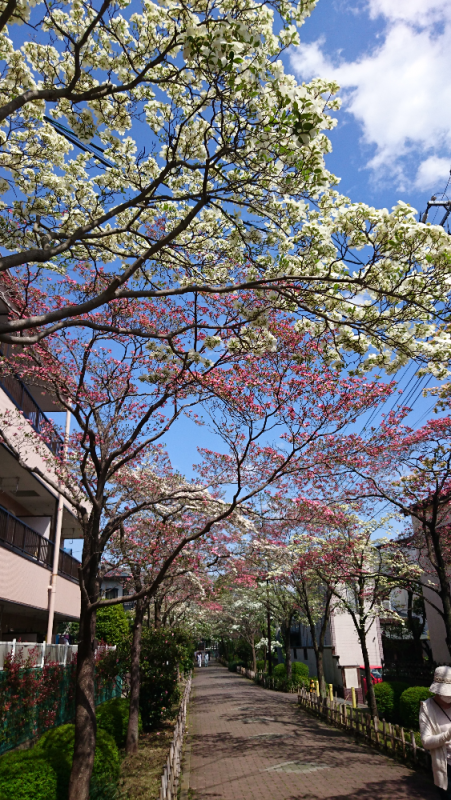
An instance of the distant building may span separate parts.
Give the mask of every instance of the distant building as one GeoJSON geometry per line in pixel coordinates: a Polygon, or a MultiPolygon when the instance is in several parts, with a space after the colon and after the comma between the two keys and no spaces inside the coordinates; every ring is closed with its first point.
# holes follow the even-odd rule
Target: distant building
{"type": "MultiPolygon", "coordinates": [[[[348,699],[351,695],[351,689],[355,688],[361,703],[365,694],[362,671],[364,666],[362,653],[357,633],[350,614],[333,610],[327,627],[323,660],[325,677],[326,682],[333,684],[338,693],[348,699]]],[[[291,628],[292,660],[307,664],[311,676],[317,677],[316,660],[309,626],[298,624],[291,628]]],[[[383,661],[380,622],[376,617],[367,636],[367,644],[370,656],[370,666],[378,672],[381,668],[383,661]]],[[[317,626],[317,636],[319,637],[320,622],[317,626]]]]}

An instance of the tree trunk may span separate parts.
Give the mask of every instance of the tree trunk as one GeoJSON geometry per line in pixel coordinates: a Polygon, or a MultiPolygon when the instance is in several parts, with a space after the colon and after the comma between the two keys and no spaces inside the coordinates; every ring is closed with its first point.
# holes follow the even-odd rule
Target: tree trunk
{"type": "Polygon", "coordinates": [[[88,608],[89,600],[82,596],[81,604],[79,641],[77,659],[75,731],[75,739],[73,761],[69,785],[68,800],[89,800],[90,783],[94,762],[96,738],[95,689],[95,640],[96,612],[90,612],[88,608]]]}
{"type": "Polygon", "coordinates": [[[291,634],[290,630],[291,626],[291,618],[283,627],[283,636],[285,653],[286,665],[286,672],[287,680],[291,679],[292,672],[291,655],[291,634]]]}
{"type": "Polygon", "coordinates": [[[156,597],[155,600],[155,628],[160,628],[161,626],[161,601],[159,601],[156,597]]]}
{"type": "Polygon", "coordinates": [[[125,750],[129,754],[134,754],[138,752],[138,742],[140,686],[140,658],[142,638],[142,629],[145,610],[145,603],[142,599],[138,599],[136,604],[132,638],[131,653],[130,682],[130,705],[128,725],[125,750]]]}
{"type": "Polygon", "coordinates": [[[255,643],[254,637],[253,636],[251,640],[252,656],[253,664],[252,668],[255,673],[256,673],[257,669],[255,643]]]}
{"type": "Polygon", "coordinates": [[[372,717],[374,718],[378,716],[377,705],[371,673],[369,657],[367,645],[366,634],[365,628],[359,628],[358,633],[361,647],[364,661],[366,682],[367,686],[367,694],[372,717]]]}

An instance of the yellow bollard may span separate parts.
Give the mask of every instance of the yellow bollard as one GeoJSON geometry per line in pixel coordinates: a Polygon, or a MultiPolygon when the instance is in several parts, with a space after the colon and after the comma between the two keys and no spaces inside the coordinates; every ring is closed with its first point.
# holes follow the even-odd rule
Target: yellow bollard
{"type": "Polygon", "coordinates": [[[319,698],[320,695],[319,682],[316,678],[315,682],[316,686],[316,693],[319,698]]]}
{"type": "Polygon", "coordinates": [[[332,703],[333,701],[333,684],[329,684],[329,698],[332,703]]]}
{"type": "Polygon", "coordinates": [[[352,698],[352,706],[354,709],[357,708],[356,695],[355,688],[353,687],[351,688],[352,698]]]}

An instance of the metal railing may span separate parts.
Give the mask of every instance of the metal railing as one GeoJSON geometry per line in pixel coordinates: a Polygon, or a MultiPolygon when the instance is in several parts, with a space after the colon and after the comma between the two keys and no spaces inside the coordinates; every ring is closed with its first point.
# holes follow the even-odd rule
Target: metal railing
{"type": "MultiPolygon", "coordinates": [[[[22,521],[0,506],[0,545],[6,546],[27,556],[46,568],[52,570],[53,564],[54,543],[29,527],[22,521]]],[[[78,574],[79,562],[72,556],[60,548],[58,573],[78,583],[78,574]]]]}
{"type": "Polygon", "coordinates": [[[192,677],[190,675],[186,684],[183,697],[175,727],[174,734],[166,764],[163,772],[160,791],[160,800],[176,800],[178,793],[178,787],[181,769],[181,758],[184,734],[186,723],[187,707],[190,694],[192,677]]]}
{"type": "Polygon", "coordinates": [[[44,441],[54,455],[58,455],[63,447],[63,440],[54,429],[52,423],[39,406],[26,387],[18,377],[14,375],[0,376],[0,385],[13,403],[22,411],[24,415],[30,422],[36,432],[42,433],[44,428],[49,438],[44,441]]]}
{"type": "MultiPolygon", "coordinates": [[[[62,666],[69,666],[72,662],[78,651],[78,645],[38,643],[28,642],[23,642],[14,638],[11,642],[0,642],[0,670],[3,670],[5,659],[8,654],[18,658],[22,662],[26,662],[28,658],[33,668],[42,668],[49,663],[58,664],[62,666]]],[[[107,652],[116,650],[116,646],[100,645],[95,650],[96,655],[108,653],[107,652]]]]}

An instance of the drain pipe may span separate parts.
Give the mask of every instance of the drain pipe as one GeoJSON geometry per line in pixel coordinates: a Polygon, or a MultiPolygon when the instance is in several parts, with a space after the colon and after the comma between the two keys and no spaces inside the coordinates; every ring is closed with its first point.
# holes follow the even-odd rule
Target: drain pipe
{"type": "MultiPolygon", "coordinates": [[[[59,554],[60,548],[62,527],[64,504],[62,494],[58,494],[58,500],[56,526],[54,548],[53,564],[51,580],[49,587],[48,622],[46,641],[49,645],[52,642],[55,609],[56,595],[56,587],[59,564],[59,554]]],[[[65,433],[63,449],[63,459],[66,454],[70,429],[70,411],[66,410],[66,416],[65,433]]]]}

